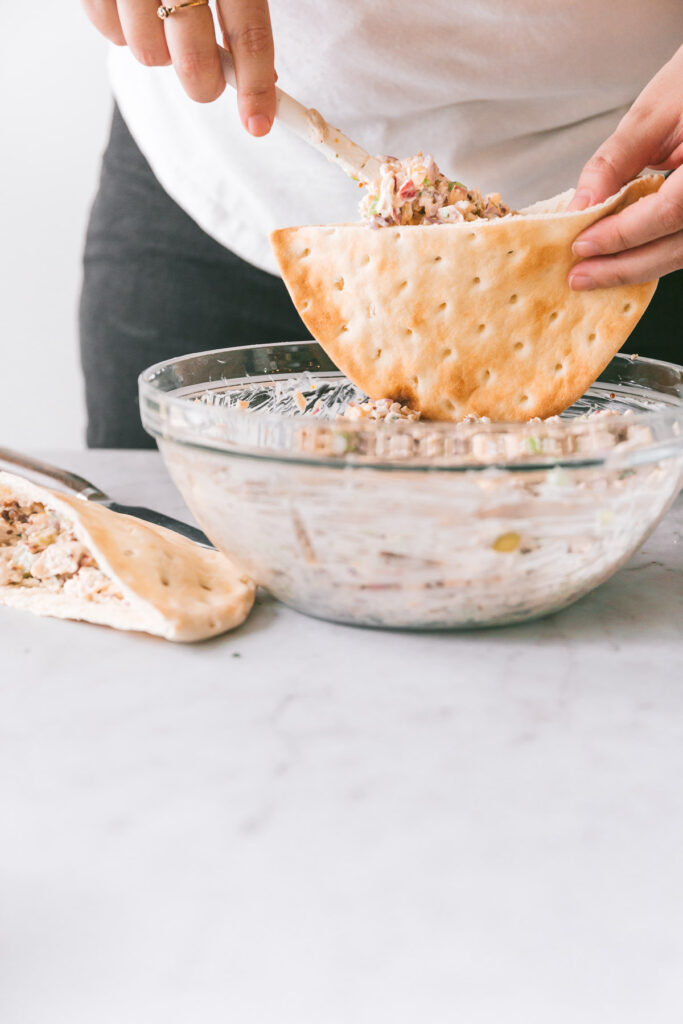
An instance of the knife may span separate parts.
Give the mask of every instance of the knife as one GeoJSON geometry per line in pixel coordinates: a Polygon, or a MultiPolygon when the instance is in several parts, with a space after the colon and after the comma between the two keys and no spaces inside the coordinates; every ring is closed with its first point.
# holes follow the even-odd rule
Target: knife
{"type": "Polygon", "coordinates": [[[81,498],[101,505],[115,512],[131,516],[171,530],[205,547],[214,548],[207,536],[197,528],[181,521],[154,510],[138,506],[127,506],[114,501],[107,493],[82,477],[69,471],[7,448],[0,447],[0,462],[23,469],[55,481],[81,498]]]}

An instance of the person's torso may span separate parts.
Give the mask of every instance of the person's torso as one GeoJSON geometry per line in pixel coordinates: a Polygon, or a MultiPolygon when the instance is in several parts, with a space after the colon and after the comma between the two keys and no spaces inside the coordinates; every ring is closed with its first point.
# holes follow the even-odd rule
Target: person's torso
{"type": "MultiPolygon", "coordinates": [[[[583,0],[482,0],[460,4],[451,0],[426,0],[420,5],[402,0],[270,0],[279,85],[306,105],[315,106],[326,118],[374,154],[411,155],[420,150],[431,154],[446,173],[486,191],[500,191],[504,200],[518,207],[573,185],[586,158],[612,130],[637,93],[674,52],[683,35],[683,6],[679,0],[654,0],[646,12],[641,0],[615,0],[610,5],[583,0]]],[[[212,105],[198,105],[186,98],[171,68],[149,70],[137,64],[126,50],[112,52],[111,69],[115,95],[130,129],[164,187],[209,233],[249,261],[275,272],[266,237],[272,228],[288,224],[356,219],[358,192],[339,170],[277,124],[266,139],[251,139],[240,125],[231,89],[212,105]]]]}

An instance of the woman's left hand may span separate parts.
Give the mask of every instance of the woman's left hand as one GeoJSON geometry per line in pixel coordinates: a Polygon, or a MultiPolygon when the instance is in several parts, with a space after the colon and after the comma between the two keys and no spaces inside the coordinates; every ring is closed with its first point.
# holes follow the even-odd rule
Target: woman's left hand
{"type": "Polygon", "coordinates": [[[575,291],[646,282],[683,267],[683,46],[648,84],[618,125],[617,129],[599,148],[583,169],[569,210],[579,210],[603,201],[647,167],[672,171],[658,191],[642,198],[617,214],[606,217],[584,231],[573,244],[573,253],[582,260],[569,273],[569,284],[575,291]]]}

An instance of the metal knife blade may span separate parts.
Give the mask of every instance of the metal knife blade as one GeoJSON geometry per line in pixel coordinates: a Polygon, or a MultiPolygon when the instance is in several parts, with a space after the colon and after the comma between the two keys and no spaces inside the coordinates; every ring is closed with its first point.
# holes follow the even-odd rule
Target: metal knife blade
{"type": "Polygon", "coordinates": [[[65,469],[7,448],[0,447],[0,462],[26,470],[32,473],[52,480],[83,499],[105,506],[115,512],[132,516],[169,529],[203,546],[210,548],[214,547],[205,534],[197,528],[160,512],[140,506],[127,506],[114,501],[108,494],[84,478],[65,469]]]}

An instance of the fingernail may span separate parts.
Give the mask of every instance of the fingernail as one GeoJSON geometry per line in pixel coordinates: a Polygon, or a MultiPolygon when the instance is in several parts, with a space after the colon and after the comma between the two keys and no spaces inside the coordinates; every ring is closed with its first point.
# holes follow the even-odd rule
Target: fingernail
{"type": "Polygon", "coordinates": [[[602,250],[596,242],[589,240],[585,240],[583,241],[577,241],[572,245],[572,250],[575,255],[582,258],[595,256],[600,254],[602,250]]]}
{"type": "Polygon", "coordinates": [[[267,134],[271,126],[271,120],[265,115],[260,114],[250,116],[248,119],[247,125],[249,133],[253,135],[259,137],[267,134]]]}
{"type": "Polygon", "coordinates": [[[593,290],[596,286],[594,279],[590,276],[585,274],[574,274],[570,276],[569,281],[570,287],[574,290],[593,290]]]}
{"type": "Polygon", "coordinates": [[[583,210],[591,204],[592,200],[592,195],[590,191],[582,189],[576,192],[572,200],[572,204],[574,211],[583,210]]]}

